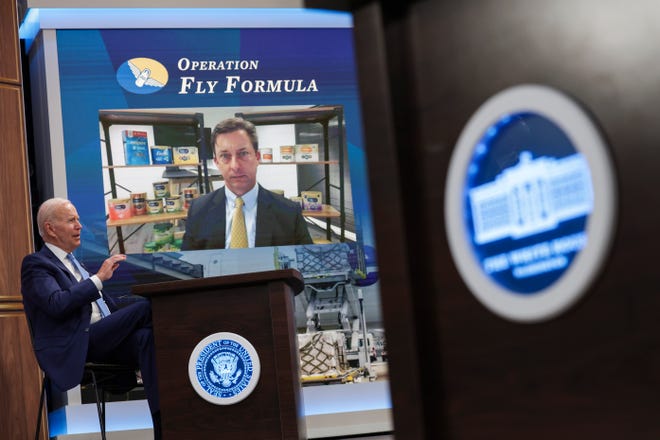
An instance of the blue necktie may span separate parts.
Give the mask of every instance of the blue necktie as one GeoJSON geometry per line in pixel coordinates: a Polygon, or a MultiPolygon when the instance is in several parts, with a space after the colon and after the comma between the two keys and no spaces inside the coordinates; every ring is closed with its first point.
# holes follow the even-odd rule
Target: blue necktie
{"type": "MultiPolygon", "coordinates": [[[[67,254],[67,257],[78,271],[82,277],[83,280],[89,278],[89,274],[82,266],[78,261],[73,254],[67,254]]],[[[107,316],[111,314],[110,310],[105,302],[102,297],[95,301],[99,308],[100,313],[102,318],[107,316]]]]}

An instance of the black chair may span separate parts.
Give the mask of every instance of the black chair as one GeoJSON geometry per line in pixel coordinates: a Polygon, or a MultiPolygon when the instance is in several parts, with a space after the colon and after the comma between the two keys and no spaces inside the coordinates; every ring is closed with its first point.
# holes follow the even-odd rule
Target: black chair
{"type": "MultiPolygon", "coordinates": [[[[124,394],[136,388],[143,387],[142,383],[138,383],[135,367],[123,364],[99,363],[87,362],[84,367],[83,377],[80,384],[83,389],[91,386],[94,392],[102,440],[106,440],[106,413],[105,408],[107,394],[124,394]]],[[[39,440],[39,435],[41,431],[42,415],[46,398],[46,392],[49,380],[44,371],[43,373],[41,392],[37,418],[35,440],[39,440]]],[[[26,318],[32,343],[34,347],[33,330],[30,320],[26,313],[26,318]]]]}
{"type": "MultiPolygon", "coordinates": [[[[81,388],[92,387],[94,391],[101,435],[102,440],[106,440],[106,402],[108,394],[124,394],[143,385],[137,381],[135,368],[130,366],[118,364],[94,363],[89,362],[85,364],[81,388]]],[[[42,411],[44,407],[48,382],[48,376],[44,373],[42,384],[35,439],[38,440],[41,429],[42,419],[42,411]]]]}

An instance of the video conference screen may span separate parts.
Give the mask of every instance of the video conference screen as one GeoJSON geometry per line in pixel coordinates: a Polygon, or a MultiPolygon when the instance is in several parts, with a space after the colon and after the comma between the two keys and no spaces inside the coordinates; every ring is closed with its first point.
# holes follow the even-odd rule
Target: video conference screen
{"type": "MultiPolygon", "coordinates": [[[[104,293],[132,302],[131,290],[137,285],[295,268],[302,276],[305,289],[294,297],[294,315],[300,358],[301,385],[365,383],[359,400],[342,396],[340,404],[330,402],[318,392],[322,387],[306,387],[305,408],[307,416],[349,411],[353,403],[361,409],[383,410],[384,430],[389,430],[388,355],[380,304],[380,288],[358,85],[350,15],[306,10],[292,13],[288,10],[221,10],[207,23],[218,28],[88,29],[60,29],[44,33],[45,62],[50,84],[57,85],[59,95],[49,88],[47,141],[34,146],[52,159],[39,163],[37,188],[71,200],[77,208],[83,228],[76,256],[94,272],[109,255],[120,253],[128,256],[104,287],[104,293]],[[246,209],[257,209],[246,216],[248,248],[231,248],[229,191],[248,181],[257,185],[245,194],[246,209]],[[257,150],[251,144],[230,152],[213,134],[217,125],[234,118],[250,122],[256,133],[257,150]]],[[[341,392],[356,392],[349,384],[341,392]]]]}
{"type": "Polygon", "coordinates": [[[298,268],[304,277],[341,276],[358,285],[371,286],[377,279],[370,204],[351,28],[347,27],[325,28],[161,29],[57,30],[57,37],[67,197],[76,205],[83,224],[82,246],[76,251],[93,267],[112,253],[124,253],[128,256],[109,288],[121,291],[134,284],[287,268],[298,268]],[[256,236],[254,246],[244,249],[227,249],[222,238],[204,241],[205,245],[191,245],[194,233],[208,237],[225,236],[224,220],[215,209],[198,214],[195,231],[187,224],[190,207],[206,196],[222,195],[228,182],[214,157],[213,129],[220,121],[238,117],[252,122],[258,135],[258,160],[254,164],[260,197],[268,195],[273,205],[297,215],[259,216],[268,210],[257,205],[256,236]],[[297,231],[310,239],[287,239],[273,228],[291,231],[290,221],[298,223],[297,231]]]}

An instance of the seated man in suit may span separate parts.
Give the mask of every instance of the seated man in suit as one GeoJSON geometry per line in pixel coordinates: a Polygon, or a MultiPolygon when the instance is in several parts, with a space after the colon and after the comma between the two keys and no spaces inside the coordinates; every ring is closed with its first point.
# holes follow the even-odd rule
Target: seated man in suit
{"type": "Polygon", "coordinates": [[[210,143],[214,146],[214,162],[224,179],[224,187],[193,200],[188,212],[182,246],[182,250],[213,249],[236,247],[282,246],[287,245],[312,244],[311,238],[299,204],[289,200],[264,188],[255,181],[260,158],[256,129],[252,123],[241,118],[228,118],[215,126],[210,143]],[[240,222],[244,222],[248,241],[241,243],[231,242],[232,228],[234,221],[234,214],[237,203],[239,204],[240,222]]]}
{"type": "Polygon", "coordinates": [[[150,303],[146,300],[134,302],[120,309],[111,296],[102,294],[103,283],[111,278],[114,272],[126,256],[121,254],[112,255],[102,263],[96,274],[89,274],[71,253],[80,246],[82,226],[76,209],[70,201],[60,198],[46,200],[40,207],[37,216],[39,232],[45,243],[40,250],[23,258],[21,273],[21,287],[25,312],[32,331],[35,354],[40,366],[55,386],[63,391],[73,388],[81,382],[85,362],[118,363],[131,365],[140,370],[153,421],[155,438],[160,439],[160,412],[150,303]]]}

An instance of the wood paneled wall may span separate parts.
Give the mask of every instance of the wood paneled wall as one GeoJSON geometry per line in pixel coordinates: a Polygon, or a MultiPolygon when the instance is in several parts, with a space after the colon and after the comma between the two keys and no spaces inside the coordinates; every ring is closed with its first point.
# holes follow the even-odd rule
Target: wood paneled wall
{"type": "MultiPolygon", "coordinates": [[[[22,439],[33,438],[39,402],[41,375],[32,351],[31,342],[22,306],[20,290],[20,265],[23,257],[33,250],[33,242],[25,129],[25,114],[23,97],[16,2],[12,0],[1,0],[0,5],[0,83],[0,177],[0,296],[0,439],[22,439]]],[[[41,438],[46,439],[45,429],[41,438]]]]}

